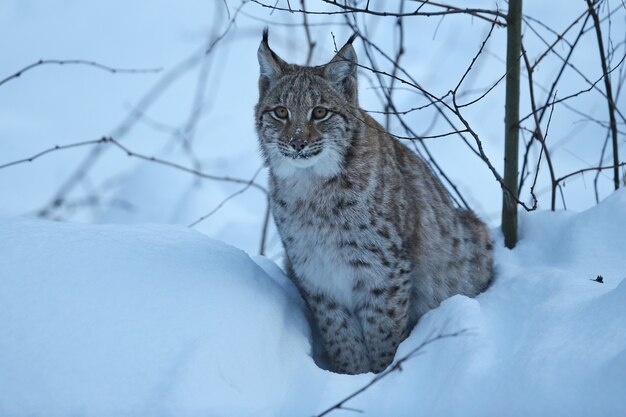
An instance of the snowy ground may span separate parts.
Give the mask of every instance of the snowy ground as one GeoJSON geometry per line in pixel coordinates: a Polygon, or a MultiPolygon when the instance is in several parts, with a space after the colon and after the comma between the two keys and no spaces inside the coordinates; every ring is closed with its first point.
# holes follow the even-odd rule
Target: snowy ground
{"type": "MultiPolygon", "coordinates": [[[[186,172],[132,157],[110,146],[57,207],[55,197],[94,146],[52,152],[32,162],[0,169],[0,417],[45,416],[312,416],[368,383],[374,375],[342,376],[318,369],[310,355],[310,334],[301,299],[276,264],[283,251],[271,222],[265,258],[249,255],[258,253],[266,196],[254,188],[226,202],[220,210],[191,229],[185,227],[213,210],[241,186],[201,179],[186,172]],[[45,207],[45,216],[65,223],[36,220],[45,207]]],[[[144,2],[5,0],[0,2],[0,80],[38,59],[84,59],[122,68],[163,68],[156,74],[113,74],[82,66],[42,66],[0,86],[0,165],[31,156],[48,148],[111,135],[134,151],[213,174],[250,179],[261,165],[251,113],[257,98],[257,49],[262,28],[269,24],[272,47],[289,62],[304,63],[306,39],[300,14],[272,12],[248,1],[235,23],[210,54],[203,54],[207,44],[224,33],[240,2],[193,0],[144,2]],[[188,57],[196,57],[149,105],[141,106],[147,92],[188,57]],[[143,115],[129,117],[139,107],[143,115]],[[118,128],[131,119],[123,133],[118,128]]],[[[613,194],[610,173],[600,175],[600,205],[582,213],[569,212],[521,214],[521,241],[513,252],[497,247],[498,281],[476,300],[455,296],[424,317],[396,355],[400,359],[431,336],[466,330],[461,336],[437,341],[345,406],[365,411],[335,411],[330,415],[415,416],[477,415],[626,416],[626,192],[613,194]],[[602,274],[603,284],[592,281],[602,274]]],[[[421,84],[440,95],[453,88],[485,38],[490,25],[466,16],[406,20],[406,51],[402,63],[421,84]]],[[[586,116],[606,122],[606,100],[595,90],[555,107],[548,142],[558,176],[597,164],[606,129],[586,116]]],[[[501,189],[488,170],[456,136],[428,141],[433,155],[498,238],[501,189]]],[[[503,84],[466,112],[498,170],[502,156],[503,84]]],[[[504,74],[505,29],[496,29],[462,90],[472,97],[504,74]]],[[[332,32],[340,43],[351,34],[340,17],[310,16],[314,65],[333,56],[332,32]]],[[[525,2],[525,12],[561,33],[586,7],[582,1],[525,2]]],[[[563,195],[568,208],[580,211],[595,205],[592,174],[570,178],[563,195]]],[[[572,60],[590,81],[601,73],[593,31],[581,40],[572,60]]],[[[367,17],[369,35],[393,55],[396,45],[395,20],[367,17]]],[[[534,74],[539,102],[560,68],[560,60],[549,54],[534,74]]],[[[369,110],[384,110],[375,85],[364,71],[360,83],[360,103],[369,110]]],[[[622,41],[626,23],[619,14],[604,26],[615,45],[613,65],[626,48],[622,41]]],[[[567,68],[557,90],[559,98],[589,86],[578,73],[567,68]]],[[[407,122],[423,135],[435,118],[427,111],[407,114],[407,122]]],[[[526,27],[523,41],[532,61],[546,49],[545,44],[526,27]]],[[[425,103],[414,92],[397,90],[395,102],[405,110],[425,103]]],[[[547,170],[543,165],[537,188],[540,209],[548,206],[547,170]]],[[[439,118],[430,133],[444,133],[450,128],[439,118]]],[[[495,8],[493,0],[475,0],[471,7],[495,8]]],[[[379,0],[371,5],[396,9],[390,0],[379,0]]],[[[626,145],[620,132],[621,161],[625,157],[626,145]]],[[[566,54],[568,46],[561,41],[554,50],[566,54]]],[[[539,29],[551,43],[555,34],[539,29]]],[[[356,42],[357,53],[364,58],[362,45],[356,42]]],[[[263,170],[256,182],[266,184],[263,170]]],[[[381,69],[391,70],[379,56],[381,69]]],[[[392,123],[391,131],[405,133],[392,123]]]]}
{"type": "MultiPolygon", "coordinates": [[[[301,299],[276,265],[263,257],[251,258],[242,251],[182,227],[151,225],[136,226],[75,224],[26,219],[0,220],[0,416],[313,416],[370,381],[374,375],[345,376],[318,369],[310,355],[310,334],[301,299]]],[[[626,191],[617,192],[598,206],[580,214],[540,212],[522,217],[521,240],[515,250],[496,249],[497,282],[476,300],[456,295],[425,316],[399,350],[396,359],[404,356],[430,336],[467,329],[463,335],[430,343],[423,352],[345,406],[362,410],[365,416],[499,416],[504,415],[617,416],[626,414],[626,237],[626,191]],[[592,281],[601,274],[605,283],[592,281]]],[[[351,411],[334,411],[332,415],[358,415],[351,411]]]]}

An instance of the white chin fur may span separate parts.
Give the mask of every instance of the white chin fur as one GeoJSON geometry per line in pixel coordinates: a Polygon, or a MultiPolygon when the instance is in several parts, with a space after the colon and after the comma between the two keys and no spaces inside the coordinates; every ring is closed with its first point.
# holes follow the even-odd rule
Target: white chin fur
{"type": "Polygon", "coordinates": [[[336,175],[340,172],[340,157],[334,152],[330,152],[325,149],[319,154],[310,158],[304,159],[294,159],[282,156],[275,158],[275,163],[271,165],[276,175],[283,177],[291,177],[305,175],[314,175],[322,177],[330,177],[336,175]]]}
{"type": "Polygon", "coordinates": [[[321,154],[319,154],[312,157],[305,159],[299,159],[285,158],[287,162],[294,166],[294,167],[301,168],[306,168],[310,167],[314,165],[319,161],[321,154]]]}

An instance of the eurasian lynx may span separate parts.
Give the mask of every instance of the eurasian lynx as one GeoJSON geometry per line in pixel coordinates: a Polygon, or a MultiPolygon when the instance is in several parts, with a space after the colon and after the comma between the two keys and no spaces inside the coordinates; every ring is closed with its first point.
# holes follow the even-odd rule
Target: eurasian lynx
{"type": "Polygon", "coordinates": [[[265,31],[258,53],[260,68],[260,97],[256,109],[256,125],[262,153],[269,170],[272,212],[286,252],[286,270],[306,301],[321,335],[333,371],[352,374],[383,371],[392,361],[399,343],[408,336],[420,316],[454,294],[477,295],[492,281],[492,241],[485,226],[471,211],[455,208],[443,186],[421,159],[389,134],[358,106],[356,54],[350,40],[327,65],[309,67],[287,64],[270,49],[265,31]]]}

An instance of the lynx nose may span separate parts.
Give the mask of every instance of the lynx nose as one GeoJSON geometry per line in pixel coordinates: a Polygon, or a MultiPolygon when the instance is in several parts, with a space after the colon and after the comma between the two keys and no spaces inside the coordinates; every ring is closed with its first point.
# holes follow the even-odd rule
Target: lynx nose
{"type": "Polygon", "coordinates": [[[296,151],[299,152],[307,146],[307,142],[299,138],[297,138],[290,142],[290,146],[296,151]]]}

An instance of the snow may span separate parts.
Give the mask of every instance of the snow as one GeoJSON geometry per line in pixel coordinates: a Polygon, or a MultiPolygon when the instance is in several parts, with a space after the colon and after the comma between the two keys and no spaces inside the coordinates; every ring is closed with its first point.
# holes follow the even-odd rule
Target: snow
{"type": "MultiPolygon", "coordinates": [[[[374,375],[342,376],[318,368],[311,356],[311,336],[302,299],[277,265],[263,256],[249,257],[245,252],[184,227],[157,225],[95,225],[53,222],[24,218],[0,219],[0,416],[308,416],[317,414],[370,381],[374,375]]],[[[397,360],[433,335],[466,330],[461,335],[433,342],[402,365],[402,372],[393,372],[347,404],[367,416],[530,415],[596,416],[626,414],[626,255],[626,190],[621,190],[586,212],[535,212],[521,218],[521,239],[514,251],[504,249],[498,240],[496,255],[497,278],[493,286],[475,299],[455,295],[424,316],[396,354],[397,360]],[[605,283],[593,281],[600,274],[605,283]]],[[[334,411],[331,415],[354,415],[352,411],[334,411]]]]}
{"type": "MultiPolygon", "coordinates": [[[[283,248],[271,221],[265,257],[257,256],[267,197],[255,187],[226,202],[221,209],[191,229],[186,226],[212,211],[242,185],[203,180],[186,172],[137,158],[110,147],[57,208],[52,201],[94,146],[49,153],[33,162],[0,169],[0,417],[36,416],[309,416],[320,412],[371,381],[374,375],[344,376],[319,369],[312,358],[312,339],[302,299],[278,266],[283,248]],[[46,207],[53,222],[30,218],[46,207]]],[[[41,66],[0,87],[0,165],[37,154],[48,148],[112,135],[131,150],[215,175],[250,179],[261,166],[251,109],[257,101],[258,64],[256,54],[263,27],[269,25],[271,47],[289,62],[304,63],[307,40],[300,26],[301,15],[273,12],[248,1],[228,34],[205,56],[206,43],[223,34],[240,1],[180,0],[175,7],[163,0],[145,3],[114,0],[103,2],[3,0],[0,4],[0,80],[38,59],[83,59],[121,68],[164,68],[157,74],[113,74],[83,66],[41,66]],[[144,95],[181,62],[194,55],[196,60],[164,89],[122,136],[117,128],[142,103],[144,95]],[[191,158],[176,134],[190,126],[191,158]],[[191,123],[196,98],[203,103],[196,123],[191,123]]],[[[477,299],[454,296],[424,317],[396,354],[399,360],[433,335],[466,330],[462,335],[436,341],[345,406],[364,411],[334,411],[331,415],[401,416],[626,415],[626,192],[613,193],[609,171],[599,176],[600,205],[596,206],[590,173],[569,178],[562,197],[571,211],[521,213],[519,245],[512,251],[506,250],[495,227],[497,282],[477,299]],[[601,274],[605,283],[592,281],[601,274]]],[[[406,20],[404,66],[421,85],[438,95],[455,87],[486,35],[490,25],[465,16],[406,20]]],[[[548,142],[557,176],[597,164],[606,130],[602,125],[584,120],[582,114],[606,122],[606,100],[594,90],[555,107],[548,142]]],[[[472,155],[458,137],[427,141],[434,156],[474,209],[490,226],[499,225],[502,190],[482,161],[472,155]]],[[[497,168],[502,158],[503,83],[483,100],[463,110],[497,168]]],[[[504,74],[505,30],[497,28],[460,91],[467,100],[504,74]]],[[[319,65],[334,56],[333,33],[339,44],[351,35],[340,17],[308,16],[316,45],[311,62],[319,65]]],[[[566,0],[525,3],[525,12],[561,33],[587,6],[566,0]]],[[[592,81],[601,75],[593,32],[581,39],[571,61],[592,81]]],[[[397,39],[395,19],[362,17],[372,39],[394,56],[397,39]]],[[[448,132],[449,126],[430,109],[408,114],[405,120],[421,135],[435,121],[431,134],[448,132]]],[[[562,63],[550,54],[534,72],[539,103],[562,63]]],[[[385,109],[364,70],[360,79],[359,103],[368,110],[385,109]]],[[[589,85],[568,67],[558,86],[558,100],[589,85]]],[[[401,110],[426,104],[411,91],[397,90],[394,100],[401,110]]],[[[526,27],[523,41],[532,61],[547,47],[526,27]]],[[[550,182],[544,165],[536,187],[540,208],[546,207],[550,182]]],[[[626,21],[616,16],[606,27],[606,41],[622,38],[626,21]]],[[[397,4],[382,0],[371,5],[395,11],[397,4]]],[[[616,41],[613,56],[620,57],[626,47],[616,41]]],[[[367,64],[361,42],[356,42],[358,58],[367,64]]],[[[472,6],[494,8],[494,1],[482,0],[472,6]]],[[[257,184],[267,184],[266,171],[259,172],[257,184]]],[[[391,72],[391,66],[378,56],[380,68],[391,72]]],[[[561,42],[554,49],[564,54],[569,49],[561,42]]],[[[528,97],[523,96],[522,109],[529,110],[528,97]]],[[[396,122],[389,129],[404,136],[396,122]]],[[[554,35],[540,31],[551,43],[554,35]]]]}

